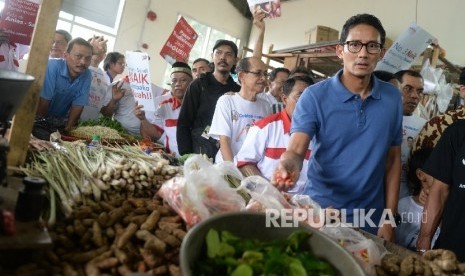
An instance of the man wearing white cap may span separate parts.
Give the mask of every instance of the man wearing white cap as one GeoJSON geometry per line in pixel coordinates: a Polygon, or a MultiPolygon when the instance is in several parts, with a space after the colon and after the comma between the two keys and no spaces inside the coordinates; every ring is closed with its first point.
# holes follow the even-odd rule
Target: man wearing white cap
{"type": "Polygon", "coordinates": [[[177,122],[182,102],[186,91],[193,78],[192,75],[191,69],[185,62],[175,62],[172,67],[171,80],[171,92],[156,98],[155,101],[157,108],[155,112],[149,112],[145,113],[141,105],[136,106],[134,113],[136,117],[140,120],[140,133],[143,138],[148,138],[154,141],[158,141],[161,137],[165,146],[165,151],[179,157],[179,154],[176,137],[177,127],[177,122]]]}

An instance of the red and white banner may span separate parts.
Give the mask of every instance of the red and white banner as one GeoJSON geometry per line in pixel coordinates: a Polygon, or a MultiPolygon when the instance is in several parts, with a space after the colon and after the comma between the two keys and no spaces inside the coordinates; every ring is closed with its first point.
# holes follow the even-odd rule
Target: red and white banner
{"type": "Polygon", "coordinates": [[[163,47],[160,52],[160,54],[168,63],[172,64],[177,61],[188,62],[190,52],[194,45],[198,35],[192,27],[188,23],[182,16],[175,26],[173,31],[163,47]]]}
{"type": "Polygon", "coordinates": [[[9,36],[9,40],[12,42],[26,45],[30,45],[35,24],[39,8],[39,4],[38,1],[19,0],[6,0],[5,3],[4,8],[1,14],[0,25],[0,29],[3,29],[9,36]]]}

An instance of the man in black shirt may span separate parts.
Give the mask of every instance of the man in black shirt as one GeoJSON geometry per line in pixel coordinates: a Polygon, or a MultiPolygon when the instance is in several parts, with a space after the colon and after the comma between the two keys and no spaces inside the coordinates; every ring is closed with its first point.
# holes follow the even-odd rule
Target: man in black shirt
{"type": "Polygon", "coordinates": [[[227,40],[218,40],[213,47],[212,57],[214,65],[214,71],[202,75],[191,83],[184,97],[177,123],[177,142],[180,155],[191,153],[197,153],[204,154],[213,159],[218,150],[217,141],[209,137],[208,133],[215,109],[218,98],[227,92],[236,92],[240,90],[240,86],[236,83],[230,75],[231,70],[237,61],[238,49],[234,42],[227,40]]]}
{"type": "Polygon", "coordinates": [[[423,218],[419,236],[417,242],[417,251],[423,252],[430,249],[431,240],[440,222],[441,224],[440,234],[434,247],[448,249],[454,252],[460,262],[465,262],[465,242],[463,242],[463,234],[465,230],[465,126],[465,120],[457,120],[445,130],[426,163],[423,170],[434,178],[423,212],[423,218]]]}

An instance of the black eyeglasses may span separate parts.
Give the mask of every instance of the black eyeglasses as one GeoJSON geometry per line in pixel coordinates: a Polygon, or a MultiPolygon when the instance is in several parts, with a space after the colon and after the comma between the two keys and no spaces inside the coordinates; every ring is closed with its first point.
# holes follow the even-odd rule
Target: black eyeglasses
{"type": "Polygon", "coordinates": [[[262,77],[268,78],[269,74],[265,71],[259,71],[255,72],[251,71],[244,71],[242,72],[249,73],[250,73],[254,75],[259,78],[259,77],[264,76],[262,77]]]}
{"type": "Polygon", "coordinates": [[[360,52],[363,47],[364,45],[368,53],[372,54],[376,54],[380,53],[382,48],[383,44],[375,42],[373,42],[363,43],[359,41],[347,41],[341,44],[343,45],[347,45],[347,47],[348,51],[352,53],[356,53],[360,52]]]}

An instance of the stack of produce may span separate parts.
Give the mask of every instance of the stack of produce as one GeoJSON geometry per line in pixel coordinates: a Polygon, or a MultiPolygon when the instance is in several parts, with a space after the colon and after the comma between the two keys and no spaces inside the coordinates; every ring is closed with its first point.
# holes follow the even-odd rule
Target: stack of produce
{"type": "Polygon", "coordinates": [[[33,264],[24,265],[15,271],[15,275],[136,275],[133,273],[147,273],[142,275],[181,275],[179,268],[179,252],[182,241],[186,233],[186,229],[179,216],[158,197],[152,198],[127,198],[114,194],[104,200],[98,201],[88,200],[86,205],[82,205],[76,208],[66,220],[58,222],[50,231],[53,242],[53,249],[46,252],[43,259],[33,264]]]}
{"type": "Polygon", "coordinates": [[[46,151],[35,153],[34,160],[24,171],[28,176],[37,176],[46,179],[50,204],[50,210],[48,220],[48,226],[53,225],[56,220],[57,201],[61,210],[67,218],[78,205],[86,205],[89,200],[99,201],[108,197],[113,194],[151,198],[164,181],[171,178],[180,172],[182,168],[169,165],[169,161],[165,159],[159,154],[155,153],[148,155],[143,152],[136,146],[126,146],[117,148],[111,147],[103,147],[90,149],[83,144],[65,143],[61,149],[53,151],[46,151]]]}
{"type": "Polygon", "coordinates": [[[71,143],[65,142],[59,149],[33,153],[33,160],[23,171],[29,176],[37,176],[46,179],[48,196],[50,207],[46,212],[48,230],[53,240],[53,249],[47,252],[42,260],[20,267],[14,274],[19,275],[98,275],[102,274],[121,275],[129,275],[136,272],[147,272],[151,275],[180,275],[179,266],[179,252],[181,243],[187,230],[181,218],[156,194],[162,184],[182,172],[181,167],[171,166],[162,153],[145,154],[138,146],[105,147],[90,148],[82,143],[71,143]]]}
{"type": "Polygon", "coordinates": [[[455,255],[452,251],[440,249],[426,251],[422,256],[413,254],[403,259],[396,255],[392,254],[388,254],[384,256],[381,262],[381,265],[376,267],[376,271],[378,276],[393,275],[465,275],[465,263],[459,263],[455,255]]]}
{"type": "Polygon", "coordinates": [[[85,139],[86,140],[90,139],[93,135],[97,135],[101,137],[102,139],[113,140],[122,140],[124,139],[120,134],[119,132],[113,129],[107,127],[99,126],[81,126],[83,127],[78,127],[68,132],[73,136],[79,138],[85,139]]]}

